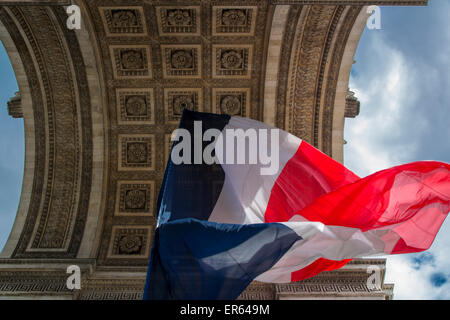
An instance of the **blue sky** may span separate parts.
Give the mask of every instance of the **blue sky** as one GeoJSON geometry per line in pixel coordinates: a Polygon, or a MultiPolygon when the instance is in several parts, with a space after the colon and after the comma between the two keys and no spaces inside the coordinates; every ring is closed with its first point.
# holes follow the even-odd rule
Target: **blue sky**
{"type": "MultiPolygon", "coordinates": [[[[450,2],[445,0],[431,0],[429,7],[381,7],[382,30],[365,30],[360,42],[350,80],[350,86],[361,102],[361,114],[355,119],[346,119],[345,138],[349,143],[344,147],[345,165],[362,177],[379,170],[403,163],[421,160],[437,160],[450,163],[450,2]]],[[[12,119],[7,113],[6,103],[18,89],[8,57],[0,43],[0,152],[0,249],[2,249],[11,229],[17,209],[21,189],[24,160],[24,144],[23,119],[12,119]]],[[[450,222],[448,218],[430,250],[424,253],[389,257],[386,282],[395,283],[395,299],[450,299],[450,222]]]]}
{"type": "MultiPolygon", "coordinates": [[[[361,102],[361,114],[355,119],[347,119],[344,133],[345,139],[348,143],[344,148],[345,165],[359,175],[364,176],[382,169],[409,162],[424,160],[436,160],[450,163],[450,0],[431,0],[428,7],[381,7],[381,30],[370,30],[366,28],[360,41],[350,79],[350,89],[354,91],[361,102]]],[[[394,295],[396,299],[450,299],[450,221],[447,219],[430,249],[424,253],[393,256],[388,257],[386,282],[395,283],[394,295]]]]}
{"type": "Polygon", "coordinates": [[[1,42],[0,43],[0,123],[0,251],[1,251],[10,233],[18,207],[21,192],[24,164],[24,136],[23,119],[15,119],[9,116],[7,110],[7,103],[11,97],[13,97],[18,88],[14,73],[7,54],[1,42]]]}

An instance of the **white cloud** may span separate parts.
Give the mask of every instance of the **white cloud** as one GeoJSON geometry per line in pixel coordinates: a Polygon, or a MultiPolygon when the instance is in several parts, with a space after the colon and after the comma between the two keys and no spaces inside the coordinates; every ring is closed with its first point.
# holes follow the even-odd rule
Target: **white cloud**
{"type": "MultiPolygon", "coordinates": [[[[426,117],[434,109],[418,108],[424,101],[424,90],[432,90],[426,94],[434,94],[433,87],[447,75],[435,65],[428,65],[425,61],[421,69],[402,52],[390,46],[381,33],[371,32],[366,39],[365,57],[354,66],[355,71],[350,80],[350,89],[354,91],[361,103],[361,114],[355,119],[347,119],[344,134],[348,144],[344,147],[345,165],[362,177],[383,169],[404,163],[419,160],[414,158],[426,147],[422,139],[425,135],[432,135],[430,128],[434,123],[426,117]],[[424,69],[428,70],[426,74],[420,73],[424,69]],[[370,60],[370,65],[361,65],[370,60]]],[[[413,259],[417,254],[400,255],[387,257],[387,269],[385,283],[395,283],[394,299],[450,299],[450,257],[449,253],[450,243],[450,222],[447,218],[429,251],[434,257],[435,263],[416,266],[413,259]],[[435,274],[444,274],[449,281],[441,286],[437,286],[430,281],[435,274]]],[[[435,62],[440,66],[443,58],[449,66],[449,56],[444,58],[437,53],[435,62]]],[[[448,44],[443,50],[450,50],[448,44]]],[[[427,107],[437,107],[431,104],[427,107]]]]}
{"type": "Polygon", "coordinates": [[[385,283],[394,283],[394,299],[399,300],[425,300],[450,299],[450,282],[446,282],[441,286],[434,285],[431,280],[434,275],[442,273],[444,275],[448,278],[448,264],[444,266],[438,257],[433,264],[424,264],[415,269],[415,264],[412,262],[411,255],[398,255],[396,256],[390,256],[387,260],[387,271],[385,281],[385,283]]]}
{"type": "Polygon", "coordinates": [[[394,283],[395,285],[394,289],[395,299],[429,299],[434,297],[433,286],[424,275],[422,268],[418,270],[414,269],[409,259],[403,256],[394,256],[387,259],[387,272],[385,282],[388,283],[394,283]]]}
{"type": "Polygon", "coordinates": [[[410,112],[414,105],[415,98],[411,91],[413,77],[402,54],[388,46],[380,36],[375,36],[372,45],[374,60],[377,65],[376,72],[370,75],[350,79],[350,87],[355,93],[361,103],[362,108],[361,113],[356,119],[346,119],[345,136],[349,144],[345,146],[346,160],[346,166],[363,176],[397,164],[408,154],[413,153],[416,147],[413,141],[396,145],[395,148],[387,148],[385,144],[402,134],[399,124],[402,120],[404,114],[410,112]],[[376,61],[383,57],[382,61],[376,61]]]}

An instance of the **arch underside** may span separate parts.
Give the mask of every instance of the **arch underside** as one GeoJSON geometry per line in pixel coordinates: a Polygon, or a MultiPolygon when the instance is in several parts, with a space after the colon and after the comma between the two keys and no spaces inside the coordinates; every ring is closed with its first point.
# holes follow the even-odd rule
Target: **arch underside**
{"type": "MultiPolygon", "coordinates": [[[[342,157],[344,112],[349,73],[364,21],[363,1],[329,2],[325,5],[309,4],[305,1],[246,1],[244,7],[241,1],[191,1],[185,6],[168,1],[121,1],[119,6],[108,0],[79,0],[83,19],[82,30],[67,30],[64,1],[41,1],[41,5],[25,5],[24,1],[0,7],[0,20],[6,31],[0,34],[10,44],[8,49],[16,74],[24,74],[18,81],[22,96],[22,104],[26,135],[26,165],[21,205],[9,240],[0,256],[0,295],[51,296],[74,298],[140,298],[154,230],[156,196],[162,181],[172,131],[177,127],[181,105],[200,111],[233,114],[260,120],[284,129],[311,143],[339,161],[342,157]],[[65,268],[72,263],[82,267],[84,290],[74,293],[65,288],[65,268]],[[177,9],[183,12],[187,23],[174,27],[172,21],[177,9]],[[229,16],[231,9],[241,17],[239,26],[232,25],[229,16]],[[236,102],[237,108],[229,109],[221,102],[226,98],[236,102]]],[[[267,298],[289,294],[290,288],[254,285],[242,298],[267,298]]],[[[299,296],[308,285],[318,285],[330,277],[339,278],[337,272],[292,288],[299,296]]],[[[358,286],[363,294],[370,294],[361,272],[346,295],[358,286]]],[[[337,286],[329,294],[341,294],[337,286]]],[[[346,278],[356,268],[348,268],[346,278]]],[[[385,298],[384,291],[378,291],[379,297],[385,298]]]]}

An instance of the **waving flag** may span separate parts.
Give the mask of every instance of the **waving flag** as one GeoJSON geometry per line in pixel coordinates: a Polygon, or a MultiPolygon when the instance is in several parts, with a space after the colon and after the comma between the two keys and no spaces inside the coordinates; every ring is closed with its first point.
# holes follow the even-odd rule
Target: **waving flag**
{"type": "Polygon", "coordinates": [[[288,133],[251,119],[195,112],[185,110],[166,170],[158,201],[158,219],[143,299],[235,299],[253,280],[277,283],[300,281],[322,272],[340,268],[353,258],[379,254],[393,254],[419,252],[429,248],[450,209],[450,165],[438,162],[417,162],[384,170],[361,179],[342,165],[300,139],[288,133]],[[233,143],[240,139],[246,144],[233,143]],[[215,161],[208,158],[211,153],[215,161]]]}

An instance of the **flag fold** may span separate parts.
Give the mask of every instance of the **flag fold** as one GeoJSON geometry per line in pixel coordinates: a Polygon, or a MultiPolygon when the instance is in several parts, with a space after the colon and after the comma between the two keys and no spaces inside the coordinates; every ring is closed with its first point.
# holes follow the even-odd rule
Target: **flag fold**
{"type": "Polygon", "coordinates": [[[166,169],[158,200],[158,218],[143,299],[235,299],[253,281],[284,283],[303,280],[322,272],[340,268],[353,259],[372,255],[409,253],[423,251],[429,248],[450,210],[450,165],[442,162],[424,161],[397,166],[360,178],[342,165],[302,140],[284,131],[254,120],[185,110],[182,116],[166,169]]]}

